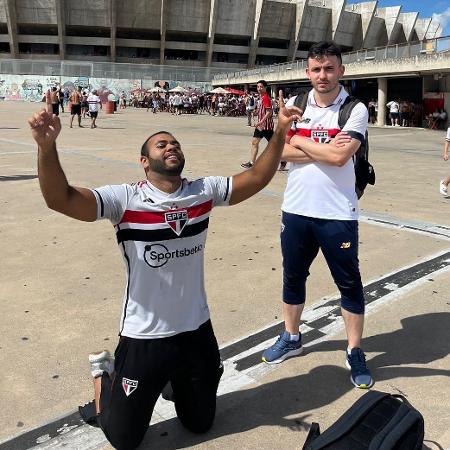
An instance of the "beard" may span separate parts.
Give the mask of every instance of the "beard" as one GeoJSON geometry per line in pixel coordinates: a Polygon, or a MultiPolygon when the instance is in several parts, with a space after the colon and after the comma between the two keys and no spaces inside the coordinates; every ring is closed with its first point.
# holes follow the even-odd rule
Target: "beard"
{"type": "Polygon", "coordinates": [[[325,94],[331,92],[337,88],[338,87],[338,83],[327,83],[324,85],[319,87],[320,82],[315,82],[317,83],[312,83],[314,88],[317,92],[323,93],[325,94]]]}
{"type": "Polygon", "coordinates": [[[164,159],[163,161],[156,159],[149,158],[149,163],[150,169],[154,172],[162,175],[173,176],[179,175],[182,173],[185,163],[184,157],[179,156],[180,158],[178,165],[172,165],[169,167],[166,165],[164,159]]]}

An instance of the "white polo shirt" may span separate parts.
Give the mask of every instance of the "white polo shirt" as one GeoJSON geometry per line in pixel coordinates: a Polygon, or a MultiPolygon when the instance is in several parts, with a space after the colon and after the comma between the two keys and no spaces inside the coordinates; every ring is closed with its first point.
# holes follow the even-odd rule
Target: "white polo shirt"
{"type": "Polygon", "coordinates": [[[206,177],[191,182],[184,179],[179,189],[171,194],[164,193],[145,180],[132,185],[127,184],[105,186],[93,190],[97,203],[97,219],[108,218],[115,227],[117,240],[124,259],[126,271],[126,283],[120,327],[120,335],[140,339],[168,337],[182,332],[194,330],[210,318],[204,285],[203,259],[210,212],[214,206],[228,205],[231,193],[231,178],[217,177],[206,177]]]}
{"type": "MultiPolygon", "coordinates": [[[[355,188],[355,175],[353,161],[351,157],[342,167],[334,166],[318,162],[314,162],[305,164],[291,163],[282,207],[283,211],[294,214],[317,218],[343,220],[358,220],[358,203],[355,188]]],[[[340,107],[348,95],[342,86],[339,93],[333,104],[326,107],[318,106],[313,95],[313,90],[309,91],[307,104],[303,116],[302,122],[297,123],[297,134],[311,139],[320,143],[326,143],[339,132],[338,117],[340,107]]],[[[368,122],[368,111],[364,104],[360,102],[353,109],[350,116],[343,129],[351,134],[351,136],[363,142],[368,122]]],[[[292,106],[296,100],[294,96],[288,101],[286,106],[292,106]]]]}

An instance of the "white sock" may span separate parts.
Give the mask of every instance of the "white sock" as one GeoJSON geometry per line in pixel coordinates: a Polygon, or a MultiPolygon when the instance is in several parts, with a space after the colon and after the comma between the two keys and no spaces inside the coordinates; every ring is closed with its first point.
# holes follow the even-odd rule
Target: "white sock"
{"type": "Polygon", "coordinates": [[[299,339],[299,334],[295,334],[297,335],[290,335],[290,341],[298,341],[299,339]]]}
{"type": "Polygon", "coordinates": [[[347,348],[347,354],[350,355],[351,355],[351,349],[349,348],[347,348]]]}

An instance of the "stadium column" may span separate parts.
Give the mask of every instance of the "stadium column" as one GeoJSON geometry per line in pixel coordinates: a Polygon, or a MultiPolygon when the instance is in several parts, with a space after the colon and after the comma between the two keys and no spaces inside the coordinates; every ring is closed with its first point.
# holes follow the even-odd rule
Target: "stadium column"
{"type": "Polygon", "coordinates": [[[372,23],[374,18],[377,5],[377,1],[372,1],[374,2],[369,2],[361,3],[361,11],[360,9],[362,32],[362,40],[360,43],[356,43],[356,48],[366,48],[366,39],[368,35],[368,31],[372,23]]]}
{"type": "Polygon", "coordinates": [[[386,125],[386,114],[387,92],[387,78],[378,78],[378,96],[377,101],[378,105],[377,124],[378,126],[382,126],[386,125]]]}
{"type": "Polygon", "coordinates": [[[271,84],[273,85],[270,85],[271,92],[271,96],[273,99],[277,99],[278,97],[278,88],[276,84],[271,84]]]}
{"type": "Polygon", "coordinates": [[[405,37],[407,42],[411,42],[413,35],[415,25],[418,18],[419,13],[417,12],[410,12],[408,13],[400,13],[399,16],[398,21],[402,26],[405,37]]]}
{"type": "Polygon", "coordinates": [[[65,22],[66,24],[65,15],[65,0],[56,1],[56,12],[58,28],[58,39],[59,51],[60,59],[62,60],[66,59],[65,44],[65,22]]]}
{"type": "MultiPolygon", "coordinates": [[[[338,36],[340,25],[342,26],[342,17],[345,7],[345,0],[333,0],[331,6],[332,13],[331,15],[332,35],[332,39],[336,41],[338,36]]],[[[348,25],[347,23],[343,25],[348,25]]]]}
{"type": "Polygon", "coordinates": [[[112,62],[116,62],[116,41],[117,19],[117,0],[110,0],[110,19],[111,17],[110,26],[110,50],[111,54],[110,57],[112,62]]]}
{"type": "Polygon", "coordinates": [[[248,63],[248,67],[250,68],[255,66],[256,56],[259,43],[259,27],[262,8],[263,4],[263,0],[257,0],[256,3],[255,15],[253,31],[251,39],[249,55],[248,63]]]}
{"type": "Polygon", "coordinates": [[[419,40],[421,41],[425,39],[427,33],[432,20],[431,18],[420,18],[422,19],[417,19],[415,26],[415,31],[419,40]]]}
{"type": "Polygon", "coordinates": [[[208,34],[207,45],[207,52],[206,67],[210,67],[212,63],[213,48],[215,31],[216,27],[217,19],[217,0],[210,0],[210,14],[208,34]]]}
{"type": "Polygon", "coordinates": [[[308,0],[296,0],[295,11],[294,26],[292,27],[293,31],[293,35],[291,39],[289,44],[288,55],[288,61],[296,61],[296,55],[298,47],[300,40],[300,32],[305,9],[306,5],[307,7],[308,0]]]}
{"type": "Polygon", "coordinates": [[[387,7],[386,10],[385,22],[388,40],[388,45],[396,44],[397,40],[397,36],[399,29],[399,25],[397,25],[400,12],[402,7],[400,6],[394,6],[392,7],[387,7]]]}
{"type": "Polygon", "coordinates": [[[167,20],[168,0],[161,0],[160,15],[160,24],[161,22],[160,29],[160,65],[164,65],[165,61],[165,50],[166,32],[167,20]]]}
{"type": "Polygon", "coordinates": [[[6,15],[8,30],[10,49],[10,53],[12,58],[18,58],[19,56],[18,40],[17,27],[17,23],[16,4],[15,0],[6,0],[6,15]]]}

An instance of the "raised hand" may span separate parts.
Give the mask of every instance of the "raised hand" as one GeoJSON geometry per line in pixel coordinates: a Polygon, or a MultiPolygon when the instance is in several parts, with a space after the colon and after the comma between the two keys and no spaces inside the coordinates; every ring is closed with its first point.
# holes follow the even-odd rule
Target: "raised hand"
{"type": "Polygon", "coordinates": [[[47,91],[46,96],[46,108],[36,113],[28,120],[34,140],[36,141],[39,147],[44,148],[53,146],[61,130],[61,123],[59,117],[53,114],[50,91],[47,91]]]}
{"type": "Polygon", "coordinates": [[[280,89],[278,100],[279,109],[278,118],[278,125],[287,128],[291,126],[292,122],[301,120],[302,112],[299,108],[294,106],[286,107],[284,101],[283,93],[280,89]]]}

